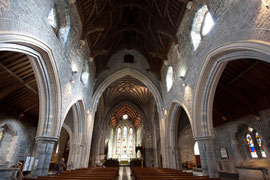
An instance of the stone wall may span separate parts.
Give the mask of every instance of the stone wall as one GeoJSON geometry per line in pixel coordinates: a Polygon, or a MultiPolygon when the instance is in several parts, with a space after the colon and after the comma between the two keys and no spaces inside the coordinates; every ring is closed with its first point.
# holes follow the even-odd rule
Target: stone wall
{"type": "MultiPolygon", "coordinates": [[[[229,172],[237,172],[242,171],[235,166],[248,166],[256,168],[257,167],[266,167],[266,166],[270,167],[269,161],[270,153],[269,154],[270,143],[269,139],[270,135],[269,131],[270,119],[270,109],[267,109],[260,112],[258,116],[250,115],[219,126],[215,128],[215,151],[218,163],[218,167],[220,171],[229,172]],[[251,158],[245,136],[248,132],[247,127],[251,127],[259,133],[267,158],[261,158],[255,159],[251,158]],[[228,156],[228,158],[221,158],[220,148],[226,148],[228,156]],[[242,134],[239,138],[238,134],[242,134]]],[[[255,170],[245,170],[245,173],[251,173],[255,170]]],[[[253,141],[257,141],[254,138],[253,141]]]]}
{"type": "MultiPolygon", "coordinates": [[[[191,9],[187,9],[177,34],[178,42],[177,46],[172,45],[168,55],[168,65],[172,65],[174,74],[174,82],[171,89],[167,94],[166,87],[166,74],[169,66],[163,64],[162,73],[161,90],[166,110],[170,107],[171,102],[175,100],[186,107],[189,118],[193,116],[193,109],[195,105],[194,103],[195,87],[203,63],[209,53],[218,47],[219,47],[230,42],[249,40],[270,41],[270,39],[266,31],[270,26],[266,17],[269,12],[266,7],[262,5],[260,1],[244,0],[240,0],[236,1],[232,0],[225,1],[213,0],[211,2],[204,0],[193,1],[191,9]],[[215,20],[215,24],[212,30],[207,35],[203,37],[201,43],[198,48],[194,51],[193,48],[190,34],[193,21],[195,14],[200,7],[205,4],[207,4],[210,11],[215,20]],[[179,77],[183,75],[186,77],[184,81],[179,77]],[[185,88],[183,85],[185,83],[185,88]]],[[[192,121],[199,121],[199,119],[189,119],[192,121]]]]}
{"type": "MultiPolygon", "coordinates": [[[[88,110],[91,99],[91,95],[93,91],[93,85],[95,80],[94,76],[95,72],[94,63],[89,63],[90,75],[88,85],[83,85],[80,78],[84,61],[88,61],[89,53],[87,46],[80,47],[80,36],[82,31],[82,27],[76,5],[70,1],[66,2],[59,0],[57,0],[57,7],[54,0],[47,0],[49,1],[38,0],[34,1],[30,0],[21,1],[17,0],[10,1],[10,6],[6,12],[2,10],[2,14],[0,14],[0,28],[1,32],[11,32],[35,38],[44,43],[51,49],[53,54],[59,75],[62,98],[61,106],[62,108],[61,117],[63,121],[70,106],[79,99],[83,99],[83,100],[88,110]],[[51,9],[55,6],[60,10],[59,5],[65,6],[69,9],[70,25],[70,30],[64,44],[60,39],[58,35],[48,22],[47,18],[51,9]],[[77,71],[77,73],[74,77],[74,83],[71,82],[72,71],[77,71]]],[[[59,15],[58,17],[63,19],[58,19],[59,23],[63,21],[65,17],[59,15]]]]}
{"type": "Polygon", "coordinates": [[[3,128],[3,136],[1,141],[0,142],[0,161],[1,165],[7,166],[16,165],[20,160],[25,161],[27,156],[31,156],[35,136],[37,127],[32,123],[26,122],[3,116],[1,116],[0,119],[0,127],[3,128]]]}

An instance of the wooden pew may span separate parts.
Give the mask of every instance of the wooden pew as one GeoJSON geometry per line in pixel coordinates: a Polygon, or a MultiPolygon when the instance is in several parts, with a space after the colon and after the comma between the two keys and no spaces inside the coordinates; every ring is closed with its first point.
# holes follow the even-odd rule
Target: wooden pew
{"type": "MultiPolygon", "coordinates": [[[[71,180],[84,180],[88,179],[93,180],[115,180],[118,178],[119,172],[119,168],[114,167],[112,168],[83,168],[75,170],[70,171],[66,171],[63,173],[58,175],[52,176],[40,176],[36,179],[45,180],[64,180],[62,179],[71,180]]],[[[33,180],[33,178],[22,178],[25,180],[33,180]]]]}
{"type": "Polygon", "coordinates": [[[132,176],[137,180],[148,180],[152,179],[159,180],[185,180],[183,179],[189,180],[193,180],[191,179],[198,180],[219,180],[219,178],[210,178],[207,176],[193,176],[193,174],[171,169],[165,168],[131,168],[132,176]]]}

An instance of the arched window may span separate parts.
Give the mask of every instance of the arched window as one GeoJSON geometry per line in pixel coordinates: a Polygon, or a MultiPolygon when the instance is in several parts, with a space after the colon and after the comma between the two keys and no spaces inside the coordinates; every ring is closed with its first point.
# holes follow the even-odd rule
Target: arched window
{"type": "Polygon", "coordinates": [[[128,150],[130,155],[134,154],[133,153],[133,147],[132,149],[133,145],[133,128],[130,128],[129,133],[129,147],[128,145],[129,149],[130,150],[128,150]]]}
{"type": "Polygon", "coordinates": [[[248,132],[249,132],[246,136],[246,138],[249,148],[251,155],[252,158],[265,158],[266,156],[266,154],[262,144],[262,141],[260,137],[258,132],[256,132],[253,128],[249,127],[248,128],[248,132]],[[258,153],[259,152],[261,153],[258,153]]]}
{"type": "Polygon", "coordinates": [[[198,144],[197,140],[194,145],[194,155],[200,155],[198,144]]]}
{"type": "Polygon", "coordinates": [[[191,33],[191,37],[194,49],[195,50],[197,49],[202,39],[202,36],[204,36],[209,33],[214,25],[214,21],[211,14],[208,9],[206,5],[205,5],[198,10],[193,21],[191,33]]]}
{"type": "Polygon", "coordinates": [[[262,157],[266,157],[266,156],[262,143],[261,139],[258,132],[255,133],[256,137],[256,140],[260,149],[262,157]]]}
{"type": "Polygon", "coordinates": [[[127,152],[127,128],[128,127],[124,126],[123,131],[123,141],[122,146],[123,154],[126,154],[127,152]]]}
{"type": "Polygon", "coordinates": [[[166,80],[167,92],[170,90],[173,84],[173,70],[172,66],[169,66],[167,71],[166,80]]]}
{"type": "Polygon", "coordinates": [[[116,154],[120,154],[121,146],[121,128],[119,127],[117,131],[117,143],[116,150],[116,154]]]}
{"type": "Polygon", "coordinates": [[[82,84],[86,86],[88,82],[89,74],[89,69],[88,62],[86,59],[83,65],[81,76],[81,82],[84,83],[82,84]]]}
{"type": "Polygon", "coordinates": [[[57,27],[56,11],[56,9],[54,8],[52,8],[47,18],[48,20],[48,21],[52,27],[56,29],[57,27]]]}
{"type": "Polygon", "coordinates": [[[258,158],[258,156],[256,152],[256,150],[254,146],[254,144],[252,138],[250,134],[248,134],[247,133],[246,138],[249,148],[251,155],[252,158],[258,158]]]}

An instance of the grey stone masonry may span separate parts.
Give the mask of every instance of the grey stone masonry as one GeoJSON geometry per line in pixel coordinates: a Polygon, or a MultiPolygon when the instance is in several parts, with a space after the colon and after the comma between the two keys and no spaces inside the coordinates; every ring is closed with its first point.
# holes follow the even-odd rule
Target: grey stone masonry
{"type": "Polygon", "coordinates": [[[31,174],[32,177],[42,176],[46,176],[48,173],[50,162],[53,150],[54,144],[58,139],[54,137],[36,137],[35,144],[34,148],[33,155],[35,158],[35,160],[31,174]]]}

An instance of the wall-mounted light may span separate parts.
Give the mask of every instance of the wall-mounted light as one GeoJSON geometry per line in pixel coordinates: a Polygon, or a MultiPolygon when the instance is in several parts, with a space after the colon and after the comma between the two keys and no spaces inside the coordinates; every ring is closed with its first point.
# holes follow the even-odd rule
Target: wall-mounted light
{"type": "Polygon", "coordinates": [[[262,2],[265,6],[268,10],[270,5],[270,0],[262,0],[262,2]]]}
{"type": "Polygon", "coordinates": [[[185,76],[180,76],[180,78],[183,82],[182,86],[183,85],[184,88],[186,86],[185,79],[186,79],[185,76]]]}
{"type": "Polygon", "coordinates": [[[72,71],[72,75],[70,81],[72,83],[76,82],[75,81],[75,75],[79,72],[75,71],[72,71]]]}

